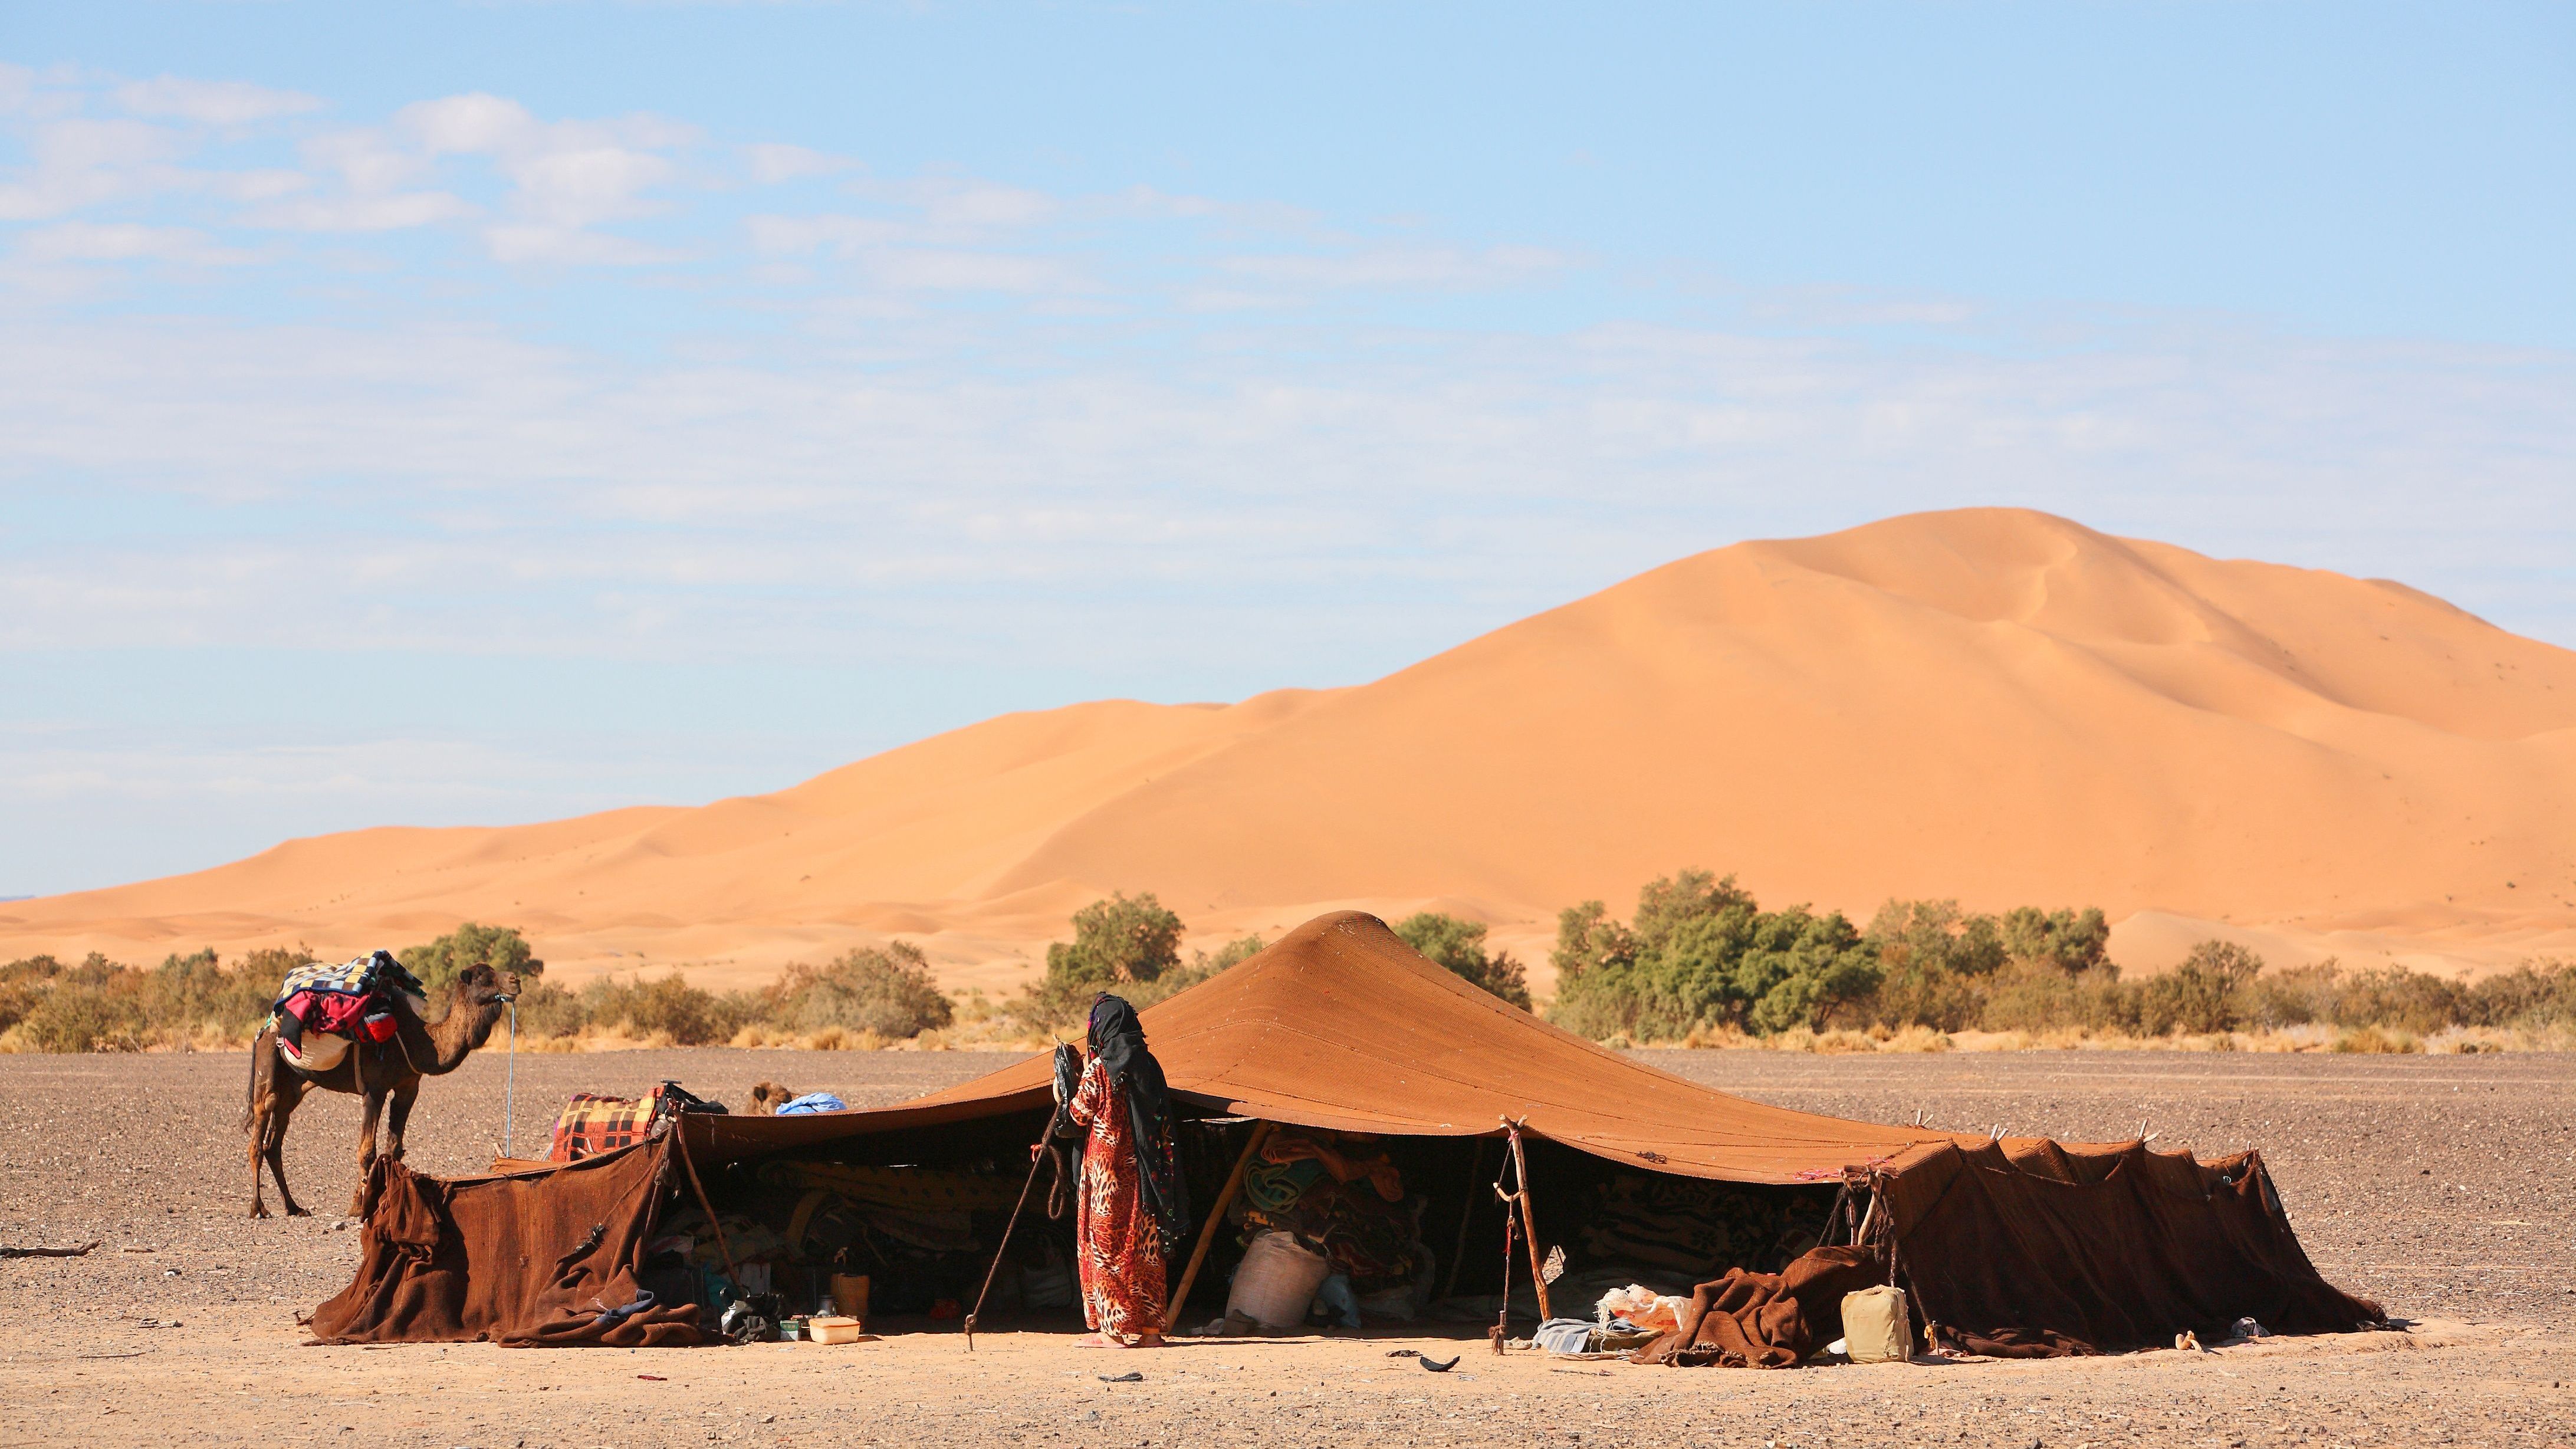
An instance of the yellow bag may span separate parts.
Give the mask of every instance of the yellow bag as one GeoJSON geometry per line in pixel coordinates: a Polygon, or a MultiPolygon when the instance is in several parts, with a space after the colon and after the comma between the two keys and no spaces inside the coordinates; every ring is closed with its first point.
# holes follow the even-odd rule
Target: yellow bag
{"type": "Polygon", "coordinates": [[[1903,1291],[1891,1285],[1882,1285],[1846,1294],[1842,1302],[1842,1316],[1847,1357],[1854,1363],[1909,1362],[1911,1345],[1909,1316],[1903,1291]]]}

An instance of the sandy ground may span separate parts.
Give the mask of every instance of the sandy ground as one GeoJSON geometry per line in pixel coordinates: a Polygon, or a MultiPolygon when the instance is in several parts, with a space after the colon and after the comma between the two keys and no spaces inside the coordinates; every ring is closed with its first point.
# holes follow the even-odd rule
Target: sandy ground
{"type": "MultiPolygon", "coordinates": [[[[1677,1052],[1646,1054],[1664,1066],[1747,1095],[1803,1109],[2088,1138],[2123,1136],[2145,1118],[2163,1141],[2214,1150],[2261,1143],[2309,1252],[2334,1282],[2384,1300],[2414,1331],[2290,1341],[2200,1355],[2160,1352],[2093,1361],[1815,1368],[1783,1373],[1662,1370],[1489,1353],[1482,1342],[1391,1336],[1197,1344],[1145,1354],[1077,1350],[1058,1335],[985,1335],[971,1359],[954,1333],[920,1333],[844,1348],[516,1352],[479,1345],[304,1349],[292,1316],[342,1287],[356,1259],[356,1233],[332,1216],[249,1223],[236,1117],[247,1067],[242,1055],[0,1059],[0,1243],[104,1243],[86,1259],[0,1261],[0,1317],[19,1337],[0,1363],[0,1444],[119,1442],[617,1446],[729,1442],[1042,1443],[1087,1449],[1129,1445],[1505,1443],[1561,1446],[1906,1442],[2037,1445],[2576,1444],[2576,1212],[2563,1185],[2576,1158],[2576,1057],[2334,1058],[2079,1052],[1866,1058],[1677,1052]],[[1425,1374],[1401,1348],[1466,1356],[1451,1374],[1425,1374]]],[[[796,1054],[702,1050],[519,1059],[519,1145],[532,1143],[566,1090],[634,1090],[668,1075],[733,1101],[764,1076],[876,1103],[969,1077],[1004,1060],[978,1054],[796,1054]]],[[[502,1060],[487,1055],[425,1090],[410,1155],[425,1171],[462,1172],[488,1159],[502,1135],[502,1060]]],[[[325,1215],[353,1190],[354,1103],[327,1098],[299,1113],[289,1172],[325,1215]]]]}

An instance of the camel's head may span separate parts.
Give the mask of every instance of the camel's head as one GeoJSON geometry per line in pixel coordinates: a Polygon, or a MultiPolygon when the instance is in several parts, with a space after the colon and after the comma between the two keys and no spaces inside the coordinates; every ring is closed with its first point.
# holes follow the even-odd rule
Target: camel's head
{"type": "Polygon", "coordinates": [[[753,1087],[747,1109],[747,1115],[774,1115],[779,1107],[794,1099],[797,1094],[792,1089],[772,1081],[764,1081],[753,1087]]]}
{"type": "Polygon", "coordinates": [[[521,986],[519,974],[497,972],[487,964],[478,964],[464,970],[457,979],[456,989],[460,1003],[476,1008],[495,1007],[518,996],[521,986]]]}

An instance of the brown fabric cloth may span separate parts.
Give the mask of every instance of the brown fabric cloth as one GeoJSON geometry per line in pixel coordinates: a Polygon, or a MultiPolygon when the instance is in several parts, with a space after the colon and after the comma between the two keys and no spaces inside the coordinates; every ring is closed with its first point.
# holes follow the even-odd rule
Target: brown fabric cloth
{"type": "Polygon", "coordinates": [[[1784,1368],[1796,1365],[1840,1334],[1842,1296],[1886,1281],[1885,1269],[1869,1249],[1845,1246],[1816,1248],[1796,1259],[1777,1275],[1731,1269],[1722,1278],[1696,1286],[1689,1306],[1678,1317],[1678,1328],[1631,1353],[1632,1362],[1667,1365],[1784,1368]]]}
{"type": "Polygon", "coordinates": [[[1919,1318],[1968,1351],[2015,1357],[2167,1346],[2185,1330],[2211,1341],[2226,1337],[2235,1318],[2249,1315],[2277,1333],[2347,1332],[2384,1323],[2381,1305],[2345,1294],[2324,1281],[2298,1244],[2258,1152],[2199,1163],[2187,1153],[2155,1153],[2139,1143],[2083,1148],[2030,1139],[1920,1149],[1878,1175],[1883,1210],[1891,1214],[1896,1269],[1919,1318]]]}
{"type": "Polygon", "coordinates": [[[668,1141],[533,1174],[443,1181],[413,1174],[398,1161],[379,1157],[368,1180],[359,1270],[348,1288],[316,1309],[309,1323],[316,1338],[327,1343],[490,1340],[508,1346],[596,1344],[617,1347],[687,1346],[707,1341],[696,1305],[656,1305],[606,1327],[595,1322],[604,1311],[638,1299],[636,1273],[671,1163],[668,1141]]]}

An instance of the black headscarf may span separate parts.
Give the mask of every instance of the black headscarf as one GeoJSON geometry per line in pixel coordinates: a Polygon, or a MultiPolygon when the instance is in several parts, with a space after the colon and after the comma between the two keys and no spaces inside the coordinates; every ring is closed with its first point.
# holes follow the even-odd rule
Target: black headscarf
{"type": "Polygon", "coordinates": [[[1089,1020],[1088,1046],[1124,1099],[1129,1117],[1132,1149],[1138,1165],[1142,1197],[1167,1245],[1185,1242],[1190,1224],[1187,1188],[1177,1162],[1177,1144],[1168,1086],[1162,1067],[1147,1047],[1142,1024],[1133,1006],[1121,997],[1102,992],[1095,999],[1089,1020]]]}

